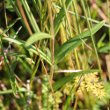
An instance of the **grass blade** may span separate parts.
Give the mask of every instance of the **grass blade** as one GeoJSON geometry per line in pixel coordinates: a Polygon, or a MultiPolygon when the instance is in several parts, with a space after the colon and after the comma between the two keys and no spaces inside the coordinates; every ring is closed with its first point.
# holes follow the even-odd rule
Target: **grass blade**
{"type": "MultiPolygon", "coordinates": [[[[56,50],[55,55],[55,63],[60,63],[58,62],[62,60],[60,59],[63,59],[65,55],[72,51],[73,49],[80,45],[81,45],[82,41],[81,39],[85,39],[89,38],[90,34],[91,35],[89,30],[87,31],[86,31],[80,34],[73,38],[72,38],[66,42],[56,50]]],[[[93,27],[91,30],[93,35],[94,34],[104,25],[104,24],[103,20],[102,22],[101,22],[93,27]]]]}
{"type": "Polygon", "coordinates": [[[41,50],[40,49],[36,49],[36,47],[31,45],[27,47],[25,47],[25,43],[27,42],[21,40],[17,40],[12,38],[6,37],[8,38],[4,37],[3,36],[3,40],[14,43],[20,46],[24,46],[27,50],[37,55],[40,55],[41,58],[45,60],[45,61],[51,65],[51,58],[41,50]]]}
{"type": "Polygon", "coordinates": [[[38,41],[39,40],[46,39],[47,38],[51,38],[51,36],[49,34],[40,32],[38,32],[36,33],[29,37],[29,38],[26,42],[25,46],[28,46],[38,41]]]}
{"type": "Polygon", "coordinates": [[[99,48],[98,51],[100,53],[109,53],[110,51],[110,43],[109,43],[104,46],[99,48]]]}
{"type": "MultiPolygon", "coordinates": [[[[54,25],[55,32],[55,36],[59,30],[60,26],[61,22],[62,24],[63,19],[65,16],[65,12],[64,8],[61,8],[60,12],[58,13],[57,18],[56,16],[54,23],[55,21],[55,27],[54,25]]],[[[68,8],[70,4],[72,1],[73,0],[66,0],[66,3],[65,4],[67,8],[68,8]]]]}
{"type": "MultiPolygon", "coordinates": [[[[9,90],[0,91],[0,95],[8,94],[12,94],[13,92],[13,90],[11,89],[7,89],[9,90]]],[[[24,88],[19,88],[20,89],[15,92],[19,93],[22,92],[26,92],[28,91],[24,88]]]]}
{"type": "Polygon", "coordinates": [[[29,6],[27,0],[22,0],[22,3],[26,12],[27,16],[32,27],[35,33],[36,32],[40,32],[40,30],[37,24],[32,12],[31,11],[29,6]]]}
{"type": "Polygon", "coordinates": [[[8,60],[6,55],[5,54],[3,48],[1,35],[0,37],[0,43],[1,49],[1,53],[4,58],[4,61],[6,65],[6,67],[8,74],[9,79],[12,89],[13,93],[16,94],[17,89],[15,76],[13,71],[9,64],[8,65],[8,60]]]}

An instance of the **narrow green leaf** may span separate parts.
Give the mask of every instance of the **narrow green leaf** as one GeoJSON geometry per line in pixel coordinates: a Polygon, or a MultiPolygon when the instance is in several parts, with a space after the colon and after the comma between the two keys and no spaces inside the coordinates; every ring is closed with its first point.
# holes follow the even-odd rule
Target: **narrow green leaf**
{"type": "Polygon", "coordinates": [[[46,39],[47,38],[51,38],[51,35],[50,35],[46,33],[38,32],[36,33],[29,37],[29,38],[26,42],[25,46],[28,46],[38,41],[39,40],[46,39]]]}
{"type": "Polygon", "coordinates": [[[73,78],[75,78],[77,76],[91,73],[98,72],[100,70],[84,70],[86,71],[74,72],[72,73],[67,76],[64,77],[59,79],[59,80],[54,83],[53,87],[54,91],[56,91],[66,84],[68,82],[73,80],[73,78]]]}
{"type": "Polygon", "coordinates": [[[4,61],[6,66],[5,66],[7,71],[10,83],[14,94],[16,93],[17,89],[16,81],[14,72],[10,66],[8,62],[7,56],[4,54],[2,42],[2,38],[1,37],[3,36],[0,36],[0,43],[1,49],[1,53],[4,58],[4,61]]]}
{"type": "MultiPolygon", "coordinates": [[[[60,26],[61,22],[62,24],[63,19],[65,16],[65,11],[63,7],[62,7],[60,11],[56,17],[55,20],[55,28],[54,26],[55,30],[55,36],[59,30],[60,26]]],[[[67,8],[68,8],[70,4],[72,1],[73,0],[66,0],[65,4],[67,8]]]]}
{"type": "Polygon", "coordinates": [[[36,47],[31,45],[27,47],[25,47],[26,42],[21,40],[15,40],[17,39],[3,37],[2,39],[6,41],[14,43],[18,45],[23,46],[29,51],[37,55],[38,55],[48,63],[51,65],[51,58],[41,50],[40,49],[36,49],[36,47]]]}
{"type": "Polygon", "coordinates": [[[8,37],[3,37],[2,39],[6,41],[8,41],[12,43],[14,43],[18,45],[23,45],[23,43],[15,39],[8,37]]]}
{"type": "MultiPolygon", "coordinates": [[[[55,62],[56,64],[60,62],[64,57],[66,55],[73,50],[73,49],[82,44],[82,40],[81,39],[85,40],[83,41],[87,40],[88,37],[89,39],[90,34],[89,30],[84,32],[83,32],[75,37],[73,38],[72,38],[59,47],[55,52],[55,62]]],[[[93,27],[91,30],[92,34],[95,34],[104,24],[103,20],[102,22],[101,22],[93,27]]]]}
{"type": "Polygon", "coordinates": [[[40,30],[37,23],[33,14],[27,1],[28,0],[21,0],[25,11],[29,20],[30,23],[35,33],[36,32],[40,32],[40,30]]]}
{"type": "MultiPolygon", "coordinates": [[[[13,92],[13,90],[11,89],[7,89],[9,90],[0,91],[0,95],[8,94],[12,94],[13,92]]],[[[24,88],[20,88],[20,89],[16,91],[17,93],[22,92],[26,92],[28,91],[24,88]]]]}
{"type": "Polygon", "coordinates": [[[110,51],[110,43],[107,44],[103,46],[98,49],[98,52],[103,53],[109,53],[110,51]]]}
{"type": "Polygon", "coordinates": [[[27,50],[32,52],[37,55],[38,55],[43,59],[49,64],[52,65],[51,62],[51,58],[46,54],[38,48],[37,51],[35,47],[36,46],[29,46],[31,47],[27,50]]]}

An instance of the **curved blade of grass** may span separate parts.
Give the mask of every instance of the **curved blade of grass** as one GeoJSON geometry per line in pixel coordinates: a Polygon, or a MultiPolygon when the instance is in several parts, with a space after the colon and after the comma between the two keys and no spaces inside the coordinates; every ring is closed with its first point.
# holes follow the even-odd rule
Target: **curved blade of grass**
{"type": "Polygon", "coordinates": [[[13,38],[7,37],[3,37],[2,39],[6,41],[8,41],[14,43],[18,45],[23,45],[23,42],[20,41],[13,38]]]}
{"type": "MultiPolygon", "coordinates": [[[[65,12],[64,8],[61,8],[61,9],[56,18],[55,19],[55,27],[54,25],[55,32],[55,36],[59,30],[60,26],[61,22],[62,24],[63,19],[65,16],[65,12]]],[[[72,1],[73,0],[66,0],[65,4],[67,8],[68,8],[70,4],[72,1]]]]}
{"type": "Polygon", "coordinates": [[[47,38],[51,38],[51,36],[49,34],[40,32],[38,32],[36,33],[29,37],[29,38],[26,42],[25,46],[28,46],[38,41],[39,40],[46,39],[47,38]]]}
{"type": "Polygon", "coordinates": [[[27,42],[21,40],[17,40],[12,38],[7,37],[3,37],[3,40],[11,42],[21,46],[24,46],[28,51],[32,52],[37,55],[40,55],[41,58],[45,60],[45,61],[51,65],[51,58],[44,53],[44,52],[39,49],[36,49],[36,47],[31,45],[27,47],[25,47],[25,43],[27,42]]]}
{"type": "MultiPolygon", "coordinates": [[[[89,30],[84,32],[83,32],[75,37],[73,38],[72,38],[66,42],[56,50],[55,55],[55,62],[56,64],[60,62],[64,57],[66,55],[73,50],[73,49],[82,44],[82,40],[80,39],[84,39],[85,40],[86,39],[87,41],[87,37],[88,39],[90,35],[91,35],[89,30]]],[[[101,22],[93,27],[91,30],[92,34],[95,34],[104,24],[103,20],[102,22],[101,22]]]]}
{"type": "Polygon", "coordinates": [[[74,77],[75,78],[77,76],[91,73],[98,72],[100,70],[84,70],[86,71],[74,72],[72,73],[67,76],[64,77],[59,79],[59,80],[54,83],[53,87],[54,91],[56,91],[66,84],[68,82],[72,81],[74,77]]]}

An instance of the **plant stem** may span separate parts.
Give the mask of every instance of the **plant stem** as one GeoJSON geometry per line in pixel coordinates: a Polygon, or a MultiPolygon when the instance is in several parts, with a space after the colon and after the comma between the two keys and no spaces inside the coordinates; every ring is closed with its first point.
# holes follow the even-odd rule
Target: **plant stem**
{"type": "Polygon", "coordinates": [[[37,24],[32,12],[28,4],[27,0],[22,0],[22,3],[28,18],[31,25],[35,33],[36,32],[40,32],[40,30],[37,24]]]}
{"type": "Polygon", "coordinates": [[[21,3],[20,0],[16,0],[16,2],[20,12],[21,12],[22,17],[24,20],[24,22],[30,35],[32,35],[32,31],[27,20],[26,16],[21,3]]]}
{"type": "Polygon", "coordinates": [[[51,46],[50,44],[51,48],[51,56],[52,60],[51,73],[51,86],[52,84],[54,71],[54,21],[53,23],[54,19],[53,21],[51,6],[50,1],[46,1],[48,2],[48,9],[49,13],[50,25],[50,30],[51,28],[50,32],[52,37],[51,42],[51,46]]]}
{"type": "MultiPolygon", "coordinates": [[[[63,5],[65,13],[67,20],[69,30],[70,36],[71,38],[73,36],[72,27],[71,28],[71,23],[67,9],[65,4],[64,0],[62,0],[63,5]]],[[[76,60],[77,68],[80,69],[80,66],[78,56],[77,49],[75,49],[74,52],[76,60]]],[[[73,65],[72,68],[74,68],[73,62],[71,65],[73,65]]],[[[71,55],[72,57],[72,54],[71,55]]]]}
{"type": "Polygon", "coordinates": [[[84,11],[84,13],[86,17],[87,23],[90,31],[92,43],[93,45],[93,47],[95,51],[97,61],[100,72],[100,76],[102,80],[102,75],[101,74],[102,70],[101,69],[101,65],[99,59],[98,53],[96,48],[94,39],[93,35],[91,31],[91,24],[87,18],[88,18],[88,16],[89,15],[90,16],[89,10],[87,9],[86,11],[84,0],[81,0],[82,7],[84,11]],[[88,13],[88,15],[87,15],[87,11],[88,13]]]}

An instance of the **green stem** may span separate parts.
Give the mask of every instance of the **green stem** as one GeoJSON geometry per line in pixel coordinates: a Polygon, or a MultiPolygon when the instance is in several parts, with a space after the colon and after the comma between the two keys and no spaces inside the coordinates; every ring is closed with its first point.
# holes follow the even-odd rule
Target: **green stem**
{"type": "MultiPolygon", "coordinates": [[[[70,36],[72,37],[73,35],[72,29],[69,17],[68,12],[66,8],[66,6],[64,0],[62,0],[63,5],[65,12],[65,14],[66,16],[69,29],[70,36]]],[[[77,49],[75,49],[74,52],[76,60],[77,68],[80,69],[80,66],[78,56],[77,49]]],[[[72,63],[72,65],[73,65],[73,64],[72,63]]]]}
{"type": "Polygon", "coordinates": [[[50,1],[46,2],[48,3],[48,8],[49,14],[50,24],[50,28],[51,30],[50,31],[52,38],[50,42],[51,42],[50,48],[51,46],[51,57],[52,61],[51,72],[51,86],[52,84],[54,71],[54,24],[53,20],[54,20],[52,15],[52,11],[50,1]]]}
{"type": "Polygon", "coordinates": [[[30,23],[31,23],[32,29],[33,27],[34,32],[40,32],[40,30],[37,24],[33,15],[27,2],[27,0],[22,0],[22,3],[26,12],[28,18],[30,23]]]}
{"type": "Polygon", "coordinates": [[[87,11],[89,15],[90,18],[90,14],[88,8],[86,11],[84,0],[81,0],[82,7],[84,11],[84,15],[85,14],[88,26],[89,30],[90,30],[91,38],[94,50],[95,50],[96,57],[98,65],[100,72],[100,76],[102,79],[102,74],[101,73],[102,71],[100,62],[97,50],[95,44],[94,38],[92,33],[91,30],[91,25],[88,19],[87,18],[88,18],[87,11]]]}

